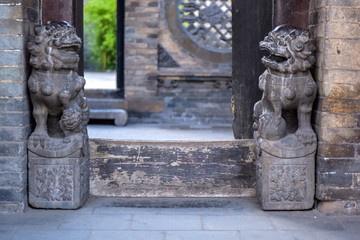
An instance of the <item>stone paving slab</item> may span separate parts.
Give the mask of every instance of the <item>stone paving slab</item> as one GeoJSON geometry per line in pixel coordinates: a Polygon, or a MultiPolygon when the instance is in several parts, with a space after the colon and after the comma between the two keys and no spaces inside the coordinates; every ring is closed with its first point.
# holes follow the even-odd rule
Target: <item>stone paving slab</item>
{"type": "Polygon", "coordinates": [[[148,208],[130,207],[131,203],[138,206],[139,202],[132,199],[129,205],[125,199],[116,200],[106,199],[90,199],[82,209],[76,210],[52,210],[28,209],[25,214],[0,215],[0,240],[103,240],[141,240],[145,239],[156,240],[273,240],[286,240],[290,239],[305,240],[360,240],[360,216],[325,216],[316,210],[308,211],[262,211],[254,199],[224,199],[222,205],[220,200],[209,199],[208,203],[212,201],[217,207],[189,207],[188,201],[185,208],[181,208],[173,199],[171,205],[166,205],[163,199],[159,200],[153,199],[154,206],[156,202],[161,202],[161,206],[169,207],[155,207],[148,208]],[[176,207],[170,207],[174,203],[176,207]]]}
{"type": "Polygon", "coordinates": [[[97,230],[101,229],[114,230],[128,230],[130,227],[132,219],[132,215],[108,215],[102,214],[84,215],[80,215],[70,214],[72,215],[67,215],[59,226],[59,229],[82,229],[97,230]]]}
{"type": "Polygon", "coordinates": [[[209,240],[240,240],[240,237],[239,232],[235,231],[168,231],[166,235],[166,240],[202,240],[200,239],[209,240]]]}
{"type": "Polygon", "coordinates": [[[201,220],[200,216],[190,215],[135,215],[133,220],[132,227],[133,230],[181,230],[185,231],[190,230],[202,230],[201,224],[201,220]]]}
{"type": "Polygon", "coordinates": [[[316,238],[316,240],[359,240],[360,238],[360,237],[359,233],[353,232],[335,231],[317,231],[313,233],[316,238]]]}
{"type": "Polygon", "coordinates": [[[273,230],[274,228],[272,224],[267,216],[244,216],[238,215],[236,216],[203,216],[204,229],[212,231],[215,230],[269,230],[273,230]]]}
{"type": "Polygon", "coordinates": [[[165,237],[166,233],[161,231],[99,231],[97,230],[92,232],[90,237],[89,240],[144,240],[148,239],[149,240],[165,240],[165,237]]]}
{"type": "Polygon", "coordinates": [[[249,230],[243,230],[245,231],[240,231],[240,234],[241,240],[287,240],[291,239],[298,240],[310,240],[315,239],[315,237],[311,232],[299,231],[287,231],[269,230],[271,231],[266,230],[262,231],[257,230],[253,230],[247,231],[249,230]]]}
{"type": "Polygon", "coordinates": [[[24,230],[20,230],[13,236],[12,240],[85,240],[89,239],[89,238],[91,231],[87,230],[79,231],[81,230],[40,230],[42,231],[31,229],[28,229],[24,230]]]}
{"type": "Polygon", "coordinates": [[[95,214],[102,214],[121,215],[133,214],[150,215],[155,215],[159,213],[160,212],[160,208],[142,208],[116,207],[96,207],[94,211],[95,214]]]}
{"type": "Polygon", "coordinates": [[[297,230],[301,229],[305,231],[316,231],[320,229],[326,231],[337,231],[346,230],[340,222],[334,217],[295,217],[275,216],[269,216],[276,229],[285,230],[297,230]]]}

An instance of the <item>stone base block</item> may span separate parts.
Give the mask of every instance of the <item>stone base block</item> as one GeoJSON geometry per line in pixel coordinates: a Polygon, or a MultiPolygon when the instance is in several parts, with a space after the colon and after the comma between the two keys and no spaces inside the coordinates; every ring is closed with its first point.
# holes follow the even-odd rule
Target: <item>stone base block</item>
{"type": "Polygon", "coordinates": [[[346,201],[320,201],[317,206],[317,209],[322,213],[328,215],[360,215],[360,201],[354,201],[348,200],[346,201]]]}
{"type": "Polygon", "coordinates": [[[29,203],[32,207],[39,208],[64,209],[76,209],[81,207],[87,200],[89,193],[89,162],[82,154],[80,149],[69,156],[62,158],[55,158],[43,157],[34,153],[29,151],[29,160],[28,164],[29,170],[29,203]]]}
{"type": "Polygon", "coordinates": [[[270,141],[265,141],[260,144],[260,152],[257,161],[257,193],[260,204],[264,210],[301,210],[310,209],[314,206],[315,184],[315,155],[316,145],[300,148],[293,150],[286,150],[277,148],[275,144],[269,144],[270,141]]]}
{"type": "Polygon", "coordinates": [[[90,119],[114,119],[114,124],[117,126],[125,126],[127,123],[128,119],[128,115],[126,111],[122,109],[91,109],[90,115],[90,119]]]}

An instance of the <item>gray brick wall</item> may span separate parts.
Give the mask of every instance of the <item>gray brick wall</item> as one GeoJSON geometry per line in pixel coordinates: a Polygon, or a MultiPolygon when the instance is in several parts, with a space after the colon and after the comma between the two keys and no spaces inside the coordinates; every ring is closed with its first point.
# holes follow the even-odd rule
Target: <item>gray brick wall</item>
{"type": "Polygon", "coordinates": [[[315,71],[315,76],[318,86],[318,97],[315,104],[314,119],[314,125],[319,139],[317,158],[317,191],[316,195],[319,200],[326,201],[360,201],[360,131],[360,42],[360,2],[356,0],[311,0],[310,26],[317,44],[317,61],[315,71]]]}
{"type": "Polygon", "coordinates": [[[157,37],[159,33],[159,17],[160,11],[158,5],[158,0],[126,0],[125,3],[126,10],[125,11],[125,72],[126,96],[152,96],[156,95],[157,83],[156,78],[158,61],[157,50],[158,41],[157,37]]]}
{"type": "Polygon", "coordinates": [[[30,70],[27,64],[28,60],[28,55],[25,47],[34,25],[38,23],[39,0],[0,0],[0,213],[22,212],[27,205],[27,152],[26,147],[27,139],[30,133],[31,123],[29,101],[27,93],[27,80],[30,70]]]}

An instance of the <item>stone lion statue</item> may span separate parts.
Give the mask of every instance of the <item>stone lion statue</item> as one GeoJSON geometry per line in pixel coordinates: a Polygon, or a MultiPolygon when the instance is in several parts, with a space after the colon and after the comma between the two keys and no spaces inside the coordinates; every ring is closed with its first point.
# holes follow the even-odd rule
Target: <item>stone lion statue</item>
{"type": "Polygon", "coordinates": [[[259,87],[263,94],[262,99],[254,105],[254,121],[255,138],[261,138],[269,140],[278,140],[294,132],[299,142],[304,145],[311,144],[317,139],[312,129],[310,121],[313,102],[316,96],[317,87],[310,73],[309,68],[314,64],[315,60],[313,53],[315,49],[311,41],[309,31],[297,29],[282,25],[271,31],[259,45],[262,50],[268,51],[270,55],[262,58],[262,62],[267,69],[259,78],[259,87]]]}
{"type": "Polygon", "coordinates": [[[47,24],[34,27],[35,34],[34,38],[28,43],[28,48],[30,52],[30,64],[33,69],[30,77],[28,83],[30,94],[33,105],[33,115],[36,122],[36,128],[30,138],[34,145],[40,144],[44,149],[47,139],[52,138],[62,138],[64,143],[71,141],[71,136],[76,135],[86,134],[86,127],[89,117],[89,110],[86,98],[84,96],[84,91],[85,79],[77,74],[79,56],[77,53],[81,46],[81,40],[76,34],[75,28],[64,22],[47,24]]]}

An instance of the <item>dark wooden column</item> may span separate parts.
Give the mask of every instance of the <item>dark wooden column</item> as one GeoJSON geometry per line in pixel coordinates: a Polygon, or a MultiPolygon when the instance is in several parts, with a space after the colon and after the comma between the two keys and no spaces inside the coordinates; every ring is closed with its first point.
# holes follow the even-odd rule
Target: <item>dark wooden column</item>
{"type": "MultiPolygon", "coordinates": [[[[83,40],[83,0],[42,0],[42,23],[45,24],[52,22],[66,21],[70,24],[76,28],[78,36],[83,40]]],[[[79,74],[83,76],[84,71],[83,66],[84,66],[83,61],[83,46],[79,54],[80,54],[79,71],[78,69],[79,74]]]]}
{"type": "Polygon", "coordinates": [[[258,87],[258,78],[265,69],[261,62],[262,54],[259,49],[259,43],[272,28],[272,1],[266,0],[249,0],[245,1],[232,1],[233,33],[233,87],[234,111],[233,132],[236,139],[248,139],[253,138],[253,131],[252,127],[253,121],[252,117],[253,113],[253,107],[256,102],[261,99],[261,92],[258,87]]]}
{"type": "Polygon", "coordinates": [[[273,26],[276,27],[276,26],[286,24],[297,28],[306,29],[308,28],[309,14],[309,0],[274,0],[273,11],[273,26]]]}
{"type": "Polygon", "coordinates": [[[117,53],[116,62],[117,60],[116,67],[117,87],[119,91],[120,97],[123,98],[125,97],[125,91],[124,70],[124,44],[125,32],[124,34],[125,25],[124,27],[125,21],[125,0],[117,0],[117,53]]]}

